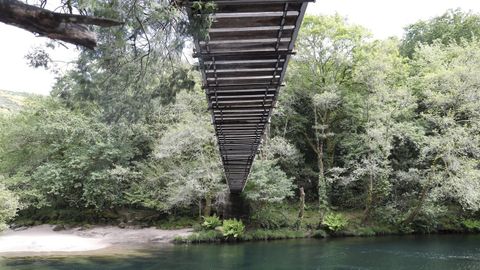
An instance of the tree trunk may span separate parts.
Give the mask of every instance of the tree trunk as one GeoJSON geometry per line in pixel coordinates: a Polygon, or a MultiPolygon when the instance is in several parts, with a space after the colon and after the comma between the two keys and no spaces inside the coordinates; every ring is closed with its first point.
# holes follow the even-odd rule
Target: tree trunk
{"type": "Polygon", "coordinates": [[[83,46],[92,50],[97,44],[95,33],[88,29],[86,25],[95,25],[105,27],[109,27],[123,24],[122,22],[98,17],[53,12],[36,6],[28,5],[16,0],[0,0],[0,22],[21,28],[26,30],[52,39],[64,41],[76,45],[83,46]]]}
{"type": "Polygon", "coordinates": [[[304,188],[302,187],[300,187],[300,198],[299,211],[298,218],[296,223],[296,227],[298,231],[301,227],[302,222],[304,217],[305,203],[305,195],[304,188]]]}
{"type": "Polygon", "coordinates": [[[365,203],[365,207],[363,221],[361,222],[365,223],[368,220],[372,206],[373,198],[373,176],[374,175],[370,174],[368,179],[367,196],[365,203]]]}
{"type": "Polygon", "coordinates": [[[202,201],[200,198],[198,201],[198,216],[200,222],[202,219],[202,201]]]}
{"type": "Polygon", "coordinates": [[[212,200],[210,196],[206,196],[205,200],[204,215],[205,217],[209,217],[211,214],[211,210],[212,200]]]}
{"type": "Polygon", "coordinates": [[[285,123],[283,131],[283,136],[285,139],[286,136],[288,124],[289,120],[288,122],[288,116],[285,121],[285,123]]]}
{"type": "MultiPolygon", "coordinates": [[[[324,153],[324,137],[320,138],[318,128],[318,123],[317,110],[314,105],[314,113],[315,135],[315,139],[316,147],[315,151],[317,155],[317,164],[319,172],[317,190],[318,188],[319,211],[320,219],[320,223],[322,223],[328,206],[327,201],[328,201],[327,194],[324,167],[324,162],[323,157],[324,153]]],[[[322,131],[323,136],[324,131],[322,131]]]]}
{"type": "Polygon", "coordinates": [[[402,223],[406,225],[410,224],[413,221],[420,211],[427,196],[428,188],[427,184],[423,189],[418,202],[417,204],[413,210],[409,215],[402,223]]]}
{"type": "Polygon", "coordinates": [[[327,185],[324,173],[323,152],[322,146],[319,150],[318,159],[318,167],[319,171],[318,182],[318,189],[319,205],[320,223],[322,223],[327,210],[328,210],[328,202],[327,185]]]}

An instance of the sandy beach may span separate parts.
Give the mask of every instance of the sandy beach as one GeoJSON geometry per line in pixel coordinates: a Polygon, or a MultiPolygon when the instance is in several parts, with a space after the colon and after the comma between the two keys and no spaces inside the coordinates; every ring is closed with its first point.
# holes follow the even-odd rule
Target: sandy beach
{"type": "Polygon", "coordinates": [[[162,230],[154,228],[121,228],[110,226],[93,227],[88,229],[76,228],[58,231],[54,231],[54,225],[42,225],[32,227],[14,230],[6,230],[0,234],[0,255],[6,255],[16,253],[25,253],[29,254],[42,253],[73,253],[92,252],[99,251],[110,248],[117,248],[126,249],[134,247],[140,247],[144,245],[161,244],[166,244],[171,242],[177,236],[184,236],[188,235],[193,231],[190,229],[168,230],[162,230]]]}

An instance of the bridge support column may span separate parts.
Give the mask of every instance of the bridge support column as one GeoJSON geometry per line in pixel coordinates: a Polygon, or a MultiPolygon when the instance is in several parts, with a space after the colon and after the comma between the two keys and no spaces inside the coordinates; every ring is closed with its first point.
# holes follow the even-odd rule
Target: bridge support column
{"type": "Polygon", "coordinates": [[[234,218],[242,220],[244,220],[248,219],[249,215],[249,206],[247,202],[244,198],[241,193],[229,193],[228,196],[226,206],[225,205],[223,216],[227,219],[234,218]]]}

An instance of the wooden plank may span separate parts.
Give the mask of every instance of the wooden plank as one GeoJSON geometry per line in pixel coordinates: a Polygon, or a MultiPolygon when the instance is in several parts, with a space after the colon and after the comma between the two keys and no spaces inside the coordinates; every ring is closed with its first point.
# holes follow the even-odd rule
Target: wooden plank
{"type": "MultiPolygon", "coordinates": [[[[299,11],[291,10],[274,11],[267,9],[257,9],[257,10],[249,12],[234,12],[236,13],[229,12],[225,13],[216,11],[209,16],[214,20],[222,18],[223,19],[232,18],[255,17],[280,17],[280,18],[284,16],[287,17],[298,17],[299,13],[299,11]]],[[[198,17],[200,15],[194,15],[198,17]]]]}
{"type": "MultiPolygon", "coordinates": [[[[251,44],[249,43],[258,44],[275,43],[279,42],[284,43],[288,43],[292,40],[291,39],[290,37],[279,37],[281,38],[273,37],[269,38],[265,37],[251,37],[249,38],[237,40],[218,40],[200,41],[201,48],[203,48],[208,45],[210,49],[215,49],[213,45],[223,44],[227,45],[244,44],[251,44]]],[[[210,53],[209,52],[206,48],[205,51],[206,53],[210,53]]]]}
{"type": "MultiPolygon", "coordinates": [[[[246,147],[238,148],[234,148],[225,146],[221,148],[223,152],[224,151],[233,151],[242,150],[242,152],[245,148],[246,147]]],[[[249,152],[253,152],[251,151],[249,150],[249,152]]],[[[250,150],[252,147],[251,145],[250,150]]],[[[247,144],[246,146],[248,146],[247,144]]]]}
{"type": "MultiPolygon", "coordinates": [[[[216,63],[215,66],[218,69],[244,69],[265,68],[275,68],[276,64],[276,62],[255,62],[251,61],[253,62],[244,62],[220,63],[216,63]]],[[[203,65],[204,70],[212,69],[214,68],[214,64],[207,63],[203,65]]]]}
{"type": "Polygon", "coordinates": [[[280,76],[274,76],[272,72],[271,74],[264,76],[240,76],[220,77],[215,77],[207,78],[207,83],[211,83],[215,82],[222,83],[226,81],[237,81],[256,80],[265,80],[268,82],[272,80],[278,80],[280,76]]]}
{"type": "MultiPolygon", "coordinates": [[[[215,96],[224,98],[231,97],[235,98],[236,97],[240,97],[250,95],[254,96],[258,96],[260,95],[265,96],[265,94],[268,96],[274,96],[276,93],[276,91],[247,91],[237,92],[231,91],[231,93],[223,91],[219,92],[212,91],[207,93],[208,98],[209,97],[213,97],[214,98],[215,96]]],[[[218,109],[219,113],[224,111],[225,110],[218,109]]],[[[243,110],[240,112],[244,112],[247,110],[243,110]]]]}
{"type": "MultiPolygon", "coordinates": [[[[251,51],[272,51],[272,52],[276,50],[277,42],[273,41],[271,42],[255,42],[223,43],[208,44],[210,52],[233,52],[238,53],[236,52],[251,51]]],[[[279,43],[278,50],[286,50],[291,41],[285,41],[279,43]]],[[[200,49],[207,51],[206,45],[200,45],[200,49]]]]}
{"type": "Polygon", "coordinates": [[[230,101],[226,101],[212,102],[212,106],[217,106],[215,105],[222,106],[226,106],[239,107],[243,105],[245,106],[246,105],[252,106],[253,105],[262,106],[265,104],[263,103],[269,103],[267,104],[271,105],[273,100],[271,99],[267,100],[265,100],[265,102],[263,100],[242,100],[230,101]]]}
{"type": "MultiPolygon", "coordinates": [[[[263,104],[257,104],[249,105],[241,104],[233,105],[235,104],[230,104],[228,105],[218,105],[218,108],[225,109],[253,109],[266,108],[270,108],[272,107],[271,104],[266,104],[264,107],[263,104]]],[[[209,105],[209,109],[212,109],[217,107],[217,105],[209,105]]]]}
{"type": "MultiPolygon", "coordinates": [[[[265,82],[260,83],[256,83],[246,82],[248,83],[241,82],[237,82],[239,83],[234,83],[219,85],[215,85],[214,83],[210,83],[206,85],[203,86],[203,88],[208,88],[222,90],[233,90],[256,89],[274,88],[281,86],[284,86],[277,83],[272,84],[270,83],[263,83],[265,82]]],[[[204,83],[206,83],[205,80],[204,83]]]]}
{"type": "Polygon", "coordinates": [[[277,30],[277,31],[281,29],[284,30],[294,30],[294,34],[295,32],[295,26],[293,25],[284,25],[283,27],[280,25],[268,26],[264,26],[258,25],[260,26],[248,27],[242,27],[222,28],[211,28],[209,29],[209,33],[214,32],[234,32],[249,31],[254,32],[258,31],[271,30],[277,30]]]}
{"type": "MultiPolygon", "coordinates": [[[[222,117],[227,117],[244,116],[267,116],[269,111],[265,111],[267,112],[257,112],[239,113],[215,113],[214,116],[216,119],[222,117]]],[[[243,127],[246,128],[248,127],[243,127]]]]}
{"type": "MultiPolygon", "coordinates": [[[[275,53],[276,51],[275,47],[273,47],[269,45],[261,46],[263,45],[257,46],[252,46],[248,48],[244,47],[246,46],[241,47],[241,43],[240,45],[234,47],[230,46],[223,46],[226,48],[216,48],[208,50],[204,50],[200,53],[206,54],[205,53],[213,54],[211,55],[218,54],[216,55],[229,54],[227,55],[233,54],[237,54],[241,55],[249,53],[257,53],[255,52],[268,54],[275,53]]],[[[284,51],[289,46],[282,46],[278,49],[284,51]]]]}
{"type": "Polygon", "coordinates": [[[269,76],[279,76],[281,72],[281,68],[280,70],[269,70],[265,71],[261,70],[259,71],[255,69],[249,69],[251,70],[241,71],[217,72],[212,72],[206,73],[207,78],[212,78],[219,77],[217,78],[234,77],[250,77],[269,76]]]}
{"type": "Polygon", "coordinates": [[[241,54],[233,53],[214,53],[202,52],[193,56],[202,58],[206,66],[212,66],[214,59],[216,62],[216,64],[225,64],[244,63],[253,62],[255,61],[259,63],[276,63],[278,58],[281,63],[285,61],[287,55],[295,54],[285,50],[284,51],[272,52],[268,53],[264,52],[246,52],[241,54]],[[225,61],[239,61],[237,62],[223,62],[225,61]]]}
{"type": "MultiPolygon", "coordinates": [[[[229,153],[231,151],[246,151],[248,150],[249,153],[255,152],[251,150],[252,148],[253,147],[248,148],[230,148],[230,147],[228,148],[224,147],[220,149],[223,151],[227,151],[229,153]],[[246,150],[244,149],[248,149],[246,150]]],[[[255,147],[254,145],[253,148],[255,147]]]]}
{"type": "MultiPolygon", "coordinates": [[[[211,26],[213,28],[230,28],[234,27],[238,28],[247,27],[252,27],[261,25],[262,26],[275,26],[280,25],[281,21],[282,21],[282,17],[253,17],[231,18],[218,18],[214,20],[211,26]]],[[[295,25],[296,19],[298,17],[285,17],[285,25],[295,25]]]]}
{"type": "MultiPolygon", "coordinates": [[[[224,86],[234,86],[241,85],[239,86],[246,85],[260,85],[267,86],[272,85],[271,80],[272,79],[267,78],[257,79],[251,78],[247,78],[245,79],[241,78],[239,79],[227,79],[219,81],[214,81],[216,82],[209,81],[207,82],[207,86],[215,86],[219,87],[224,86]]],[[[279,82],[279,78],[275,78],[273,81],[273,85],[278,84],[279,82]]]]}
{"type": "MultiPolygon", "coordinates": [[[[257,115],[251,114],[234,114],[230,115],[225,115],[219,116],[221,115],[215,115],[215,119],[217,119],[228,118],[237,117],[235,118],[242,117],[262,117],[266,119],[268,116],[268,114],[255,114],[257,115]]],[[[258,129],[255,127],[251,127],[253,128],[245,128],[241,129],[237,128],[225,129],[217,129],[220,130],[254,130],[258,129]]]]}
{"type": "MultiPolygon", "coordinates": [[[[232,128],[234,129],[216,129],[215,131],[219,133],[227,131],[240,131],[243,129],[236,129],[232,128]]],[[[246,129],[251,131],[254,132],[263,133],[264,128],[255,129],[256,128],[252,129],[246,129]]]]}
{"type": "Polygon", "coordinates": [[[225,124],[222,126],[229,127],[241,127],[239,126],[251,127],[262,126],[264,125],[264,123],[260,123],[246,124],[231,123],[229,124],[225,124]]]}
{"type": "Polygon", "coordinates": [[[262,91],[264,92],[260,92],[257,94],[246,93],[238,94],[232,94],[212,93],[208,94],[210,100],[214,101],[219,100],[225,100],[240,99],[244,100],[257,99],[262,99],[273,98],[275,94],[275,92],[270,92],[262,91]]]}
{"type": "MultiPolygon", "coordinates": [[[[274,66],[265,68],[236,69],[213,69],[204,70],[205,74],[204,79],[208,79],[208,85],[204,85],[201,87],[205,88],[209,85],[213,85],[212,84],[211,80],[217,78],[229,78],[246,77],[244,78],[253,77],[259,77],[270,78],[274,76],[279,77],[282,71],[282,66],[280,65],[276,69],[274,66]]],[[[231,83],[231,86],[252,86],[252,82],[247,84],[243,83],[231,83]]],[[[270,89],[275,89],[279,86],[283,86],[278,82],[274,85],[269,86],[270,89]]],[[[265,89],[263,82],[258,84],[257,90],[260,89],[265,89]]],[[[233,90],[247,90],[253,88],[248,88],[244,89],[240,88],[232,89],[233,90]]],[[[207,81],[203,80],[204,84],[207,81]]]]}
{"type": "MultiPolygon", "coordinates": [[[[279,30],[270,30],[262,30],[252,31],[248,30],[244,31],[240,31],[218,32],[209,32],[209,37],[210,41],[234,40],[243,40],[249,38],[277,38],[279,30]]],[[[287,29],[282,31],[282,37],[291,37],[293,33],[293,29],[287,29]]]]}
{"type": "Polygon", "coordinates": [[[223,136],[224,135],[255,135],[255,136],[262,135],[261,132],[249,131],[240,132],[238,131],[226,131],[222,132],[218,132],[218,134],[223,136]]]}
{"type": "Polygon", "coordinates": [[[240,146],[244,147],[245,145],[249,145],[253,147],[256,145],[260,144],[258,143],[251,145],[253,144],[248,144],[234,143],[230,143],[232,144],[224,145],[224,147],[236,147],[236,146],[240,147],[240,146]]]}
{"type": "MultiPolygon", "coordinates": [[[[295,4],[302,3],[312,2],[315,0],[209,0],[211,1],[218,5],[233,5],[231,6],[240,5],[262,5],[274,4],[283,3],[291,3],[295,4]]],[[[179,1],[184,5],[192,5],[194,1],[179,1]]]]}
{"type": "Polygon", "coordinates": [[[219,134],[221,134],[227,132],[245,131],[253,132],[254,133],[263,134],[264,129],[257,128],[247,129],[238,129],[233,128],[229,129],[216,129],[215,131],[219,134]]]}
{"type": "MultiPolygon", "coordinates": [[[[247,5],[236,5],[223,3],[216,6],[216,13],[232,13],[255,12],[259,10],[279,11],[283,11],[285,7],[285,3],[258,3],[254,5],[251,4],[247,5]]],[[[290,3],[287,10],[292,11],[300,11],[301,3],[290,3]]]]}
{"type": "Polygon", "coordinates": [[[266,119],[266,117],[259,116],[257,117],[253,117],[242,116],[238,117],[226,117],[218,118],[218,121],[224,121],[245,120],[252,120],[261,121],[262,119],[266,119]]]}
{"type": "MultiPolygon", "coordinates": [[[[228,109],[222,110],[214,109],[213,112],[214,113],[216,114],[221,112],[226,113],[244,113],[242,112],[249,113],[249,112],[256,113],[263,113],[265,110],[261,108],[257,109],[228,109]]],[[[269,110],[267,109],[266,111],[268,112],[269,110]]]]}

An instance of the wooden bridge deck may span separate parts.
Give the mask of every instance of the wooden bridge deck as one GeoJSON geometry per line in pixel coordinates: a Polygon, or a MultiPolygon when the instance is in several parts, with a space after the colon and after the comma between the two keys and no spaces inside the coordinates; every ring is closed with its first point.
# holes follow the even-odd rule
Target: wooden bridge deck
{"type": "MultiPolygon", "coordinates": [[[[294,44],[309,0],[225,0],[216,2],[216,10],[213,15],[213,22],[209,31],[209,37],[205,40],[195,40],[195,56],[198,57],[208,102],[211,112],[226,177],[231,193],[240,193],[245,185],[255,157],[263,138],[279,93],[290,56],[293,52],[294,44]]],[[[190,16],[196,16],[190,11],[190,16]]]]}

